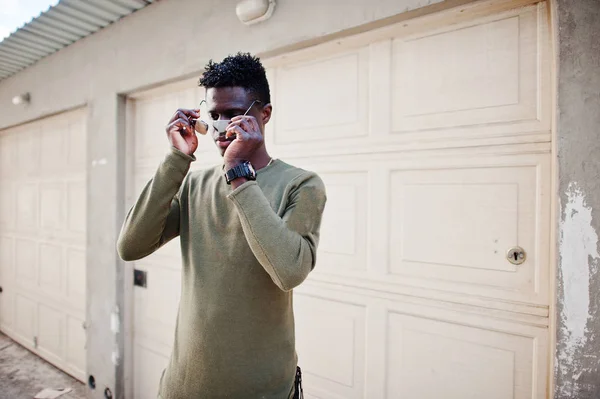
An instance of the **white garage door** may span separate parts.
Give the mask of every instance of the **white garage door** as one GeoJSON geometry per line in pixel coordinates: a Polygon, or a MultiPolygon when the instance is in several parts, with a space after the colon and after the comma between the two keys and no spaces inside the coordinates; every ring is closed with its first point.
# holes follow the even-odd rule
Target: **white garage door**
{"type": "MultiPolygon", "coordinates": [[[[272,154],[291,163],[317,171],[327,184],[328,196],[317,266],[307,282],[295,291],[297,346],[308,398],[513,399],[546,398],[549,373],[550,236],[551,158],[550,66],[546,4],[506,11],[480,4],[425,17],[267,60],[275,113],[265,136],[272,154]],[[523,248],[522,264],[508,262],[507,251],[514,247],[523,248]]],[[[170,353],[180,288],[180,262],[177,241],[135,266],[148,271],[148,287],[135,289],[135,398],[154,398],[159,378],[170,353]]],[[[168,142],[160,129],[178,106],[195,106],[204,94],[196,88],[148,92],[134,101],[135,181],[130,202],[138,194],[162,157],[168,142]]],[[[204,139],[195,167],[206,167],[219,161],[212,143],[204,139]]]]}
{"type": "Polygon", "coordinates": [[[85,332],[84,327],[86,295],[85,263],[86,255],[86,129],[84,111],[80,110],[48,118],[0,132],[0,284],[2,288],[0,295],[0,329],[20,343],[65,371],[82,380],[85,376],[85,332]]]}

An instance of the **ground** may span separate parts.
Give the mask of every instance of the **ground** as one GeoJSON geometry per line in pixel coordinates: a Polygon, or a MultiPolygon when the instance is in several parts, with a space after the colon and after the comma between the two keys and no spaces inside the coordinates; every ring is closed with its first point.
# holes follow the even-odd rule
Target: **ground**
{"type": "Polygon", "coordinates": [[[85,388],[83,384],[30,352],[0,332],[0,399],[31,399],[40,391],[45,388],[62,388],[71,387],[73,391],[58,398],[60,399],[85,399],[85,388]]]}

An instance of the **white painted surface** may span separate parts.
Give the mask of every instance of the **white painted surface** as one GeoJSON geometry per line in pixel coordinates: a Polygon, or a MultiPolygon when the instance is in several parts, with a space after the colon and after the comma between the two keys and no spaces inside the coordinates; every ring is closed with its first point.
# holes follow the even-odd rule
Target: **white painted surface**
{"type": "MultiPolygon", "coordinates": [[[[537,61],[548,56],[548,30],[544,4],[506,12],[442,13],[266,60],[275,113],[265,136],[272,155],[319,173],[327,185],[328,196],[316,269],[295,294],[297,346],[307,398],[449,398],[542,399],[547,395],[548,349],[550,200],[550,161],[549,76],[547,65],[537,61]],[[527,250],[527,261],[518,267],[505,260],[506,251],[517,244],[527,250]]],[[[148,288],[134,288],[134,382],[136,398],[153,397],[170,352],[180,291],[180,261],[178,239],[134,266],[148,271],[148,288]]],[[[130,204],[154,172],[168,145],[162,127],[177,107],[195,107],[204,94],[186,83],[145,92],[132,101],[133,176],[128,192],[130,204]]],[[[212,143],[201,136],[195,169],[220,162],[212,143]]]]}
{"type": "Polygon", "coordinates": [[[85,261],[86,245],[86,140],[84,111],[80,110],[45,119],[0,132],[0,281],[3,291],[0,295],[0,329],[26,347],[81,380],[85,378],[85,343],[86,265],[85,261]]]}
{"type": "Polygon", "coordinates": [[[598,236],[592,225],[592,208],[586,204],[585,193],[576,182],[571,182],[567,190],[567,200],[561,220],[560,227],[560,241],[559,245],[561,257],[560,268],[563,284],[563,307],[561,317],[563,321],[562,325],[565,330],[565,338],[566,347],[559,362],[567,364],[575,364],[575,351],[583,347],[587,341],[586,328],[589,317],[590,299],[589,287],[590,283],[590,268],[597,267],[600,257],[598,253],[598,236]]]}

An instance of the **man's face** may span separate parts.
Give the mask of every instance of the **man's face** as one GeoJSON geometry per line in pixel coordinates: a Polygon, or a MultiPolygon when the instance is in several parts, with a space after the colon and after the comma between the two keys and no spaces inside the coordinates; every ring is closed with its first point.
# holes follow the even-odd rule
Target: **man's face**
{"type": "MultiPolygon", "coordinates": [[[[257,120],[262,135],[264,132],[264,125],[270,117],[270,105],[264,106],[265,105],[257,101],[249,110],[249,108],[256,99],[252,93],[241,87],[221,87],[217,88],[210,88],[206,90],[207,118],[210,125],[217,120],[230,120],[236,116],[242,115],[248,111],[246,115],[252,116],[257,120]]],[[[214,128],[210,130],[212,137],[223,156],[231,141],[225,139],[225,135],[221,134],[214,128]]]]}

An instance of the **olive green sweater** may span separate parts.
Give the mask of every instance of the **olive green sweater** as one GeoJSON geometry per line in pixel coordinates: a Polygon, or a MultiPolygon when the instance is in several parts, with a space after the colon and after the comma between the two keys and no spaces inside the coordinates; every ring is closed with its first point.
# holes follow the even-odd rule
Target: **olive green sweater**
{"type": "Polygon", "coordinates": [[[224,180],[222,166],[188,173],[190,164],[195,158],[172,148],[160,165],[154,177],[146,186],[127,216],[118,241],[118,252],[126,262],[147,256],[176,236],[180,236],[182,260],[182,288],[172,356],[161,380],[159,397],[166,399],[256,398],[283,399],[292,395],[297,359],[295,349],[294,319],[291,290],[302,282],[315,265],[320,223],[326,200],[324,184],[317,175],[276,160],[258,172],[257,180],[245,183],[234,190],[224,180]]]}

